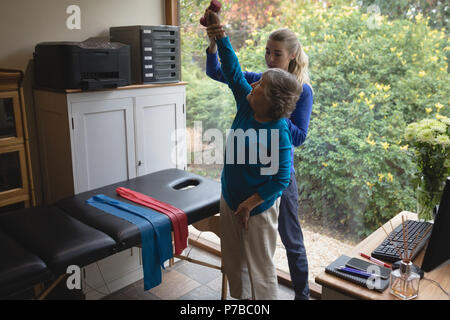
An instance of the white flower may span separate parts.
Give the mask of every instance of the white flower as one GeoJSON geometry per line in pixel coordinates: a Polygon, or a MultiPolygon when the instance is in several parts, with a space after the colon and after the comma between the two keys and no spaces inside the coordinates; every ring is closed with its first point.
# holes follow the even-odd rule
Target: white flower
{"type": "Polygon", "coordinates": [[[449,126],[450,126],[450,118],[449,118],[445,116],[439,115],[439,118],[438,115],[435,116],[442,122],[449,126]]]}
{"type": "Polygon", "coordinates": [[[418,125],[417,123],[412,123],[408,125],[405,130],[405,139],[409,141],[413,140],[416,135],[417,131],[418,125]]]}
{"type": "Polygon", "coordinates": [[[435,120],[433,119],[424,119],[419,122],[419,126],[424,128],[428,128],[433,124],[435,120]]]}
{"type": "Polygon", "coordinates": [[[444,123],[438,121],[434,121],[431,125],[430,123],[430,129],[434,130],[435,132],[444,133],[447,131],[447,125],[444,123]]]}
{"type": "Polygon", "coordinates": [[[435,138],[433,130],[432,130],[428,128],[419,128],[418,134],[417,135],[417,139],[422,142],[432,144],[434,145],[435,143],[435,138]]]}
{"type": "Polygon", "coordinates": [[[446,159],[444,162],[444,166],[448,168],[450,168],[450,159],[446,159]]]}
{"type": "Polygon", "coordinates": [[[446,135],[438,135],[436,138],[436,143],[444,147],[444,148],[450,146],[450,137],[446,135]]]}

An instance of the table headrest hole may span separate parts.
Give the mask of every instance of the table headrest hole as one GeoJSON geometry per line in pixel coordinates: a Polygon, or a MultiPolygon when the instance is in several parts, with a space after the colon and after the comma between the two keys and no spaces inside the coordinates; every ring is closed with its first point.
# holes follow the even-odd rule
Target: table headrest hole
{"type": "Polygon", "coordinates": [[[200,181],[199,181],[195,179],[188,179],[174,185],[173,188],[176,190],[185,190],[193,188],[200,184],[200,181]]]}

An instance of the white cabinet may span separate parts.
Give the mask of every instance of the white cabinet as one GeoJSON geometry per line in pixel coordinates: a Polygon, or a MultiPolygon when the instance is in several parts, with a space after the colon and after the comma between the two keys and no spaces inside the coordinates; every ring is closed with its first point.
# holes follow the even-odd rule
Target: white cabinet
{"type": "Polygon", "coordinates": [[[185,129],[185,122],[184,103],[180,103],[180,97],[177,95],[159,95],[157,96],[142,96],[136,98],[136,144],[137,176],[142,175],[168,168],[168,166],[173,167],[184,168],[186,163],[186,159],[176,158],[178,148],[183,148],[183,146],[177,143],[176,134],[176,129],[185,129]]]}
{"type": "Polygon", "coordinates": [[[45,203],[52,203],[65,197],[167,168],[186,169],[185,139],[176,136],[176,130],[185,129],[185,83],[167,85],[137,85],[111,90],[84,92],[73,90],[62,92],[34,90],[43,176],[44,198],[45,203]]]}
{"type": "Polygon", "coordinates": [[[123,181],[136,176],[135,154],[135,142],[133,112],[133,99],[128,97],[123,99],[113,99],[82,102],[72,102],[70,106],[71,116],[73,120],[72,138],[73,144],[72,153],[74,173],[74,186],[75,194],[117,182],[123,181]]]}
{"type": "MultiPolygon", "coordinates": [[[[176,135],[176,131],[185,129],[185,82],[167,85],[137,85],[111,90],[84,92],[73,90],[62,92],[39,90],[34,91],[36,114],[39,137],[44,203],[49,204],[72,195],[160,170],[170,168],[186,169],[185,135],[176,135]]],[[[87,299],[97,299],[122,288],[138,280],[143,277],[140,248],[131,248],[96,262],[83,268],[83,290],[87,299]]]]}

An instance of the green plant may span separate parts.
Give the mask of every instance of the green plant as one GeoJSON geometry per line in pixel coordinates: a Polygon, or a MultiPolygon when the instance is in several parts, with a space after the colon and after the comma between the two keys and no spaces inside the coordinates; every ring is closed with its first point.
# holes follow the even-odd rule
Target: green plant
{"type": "MultiPolygon", "coordinates": [[[[412,178],[416,171],[416,165],[404,142],[404,131],[408,123],[425,118],[434,112],[449,117],[450,81],[446,54],[450,51],[444,30],[430,28],[428,18],[419,13],[413,17],[376,15],[377,27],[370,27],[374,17],[348,0],[333,1],[326,7],[317,0],[281,1],[278,14],[265,14],[266,19],[257,23],[254,29],[247,27],[237,30],[243,33],[235,48],[243,69],[262,72],[266,69],[264,58],[265,46],[269,33],[280,27],[288,27],[297,33],[310,61],[310,71],[314,93],[313,110],[307,139],[303,146],[295,149],[295,168],[299,187],[300,209],[332,226],[343,227],[357,237],[364,237],[402,210],[415,211],[415,190],[412,178]]],[[[226,85],[216,83],[204,76],[205,52],[208,42],[204,30],[191,28],[187,49],[183,53],[183,77],[189,82],[187,111],[188,121],[213,119],[217,124],[209,122],[208,126],[216,126],[226,129],[234,114],[234,102],[226,85]]],[[[236,1],[228,1],[223,4],[232,7],[236,1]]],[[[235,35],[231,33],[231,41],[235,35]]]]}
{"type": "Polygon", "coordinates": [[[397,0],[393,1],[379,0],[360,0],[361,8],[364,11],[370,10],[370,7],[377,6],[377,8],[383,15],[387,15],[392,19],[404,18],[402,19],[413,19],[418,15],[426,16],[429,20],[429,25],[434,28],[445,28],[448,33],[448,20],[450,17],[450,12],[448,9],[448,2],[437,0],[397,0]]]}
{"type": "Polygon", "coordinates": [[[414,148],[414,158],[417,165],[417,169],[415,183],[420,189],[418,193],[418,202],[420,210],[418,213],[420,218],[427,220],[432,219],[432,210],[434,206],[439,203],[440,197],[445,179],[450,173],[450,118],[437,114],[437,119],[424,119],[418,122],[414,122],[408,125],[405,130],[405,139],[414,148]]]}

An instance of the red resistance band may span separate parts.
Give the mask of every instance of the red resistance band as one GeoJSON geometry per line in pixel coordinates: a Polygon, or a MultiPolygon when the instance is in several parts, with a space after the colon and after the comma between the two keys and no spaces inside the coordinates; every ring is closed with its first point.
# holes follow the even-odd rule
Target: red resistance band
{"type": "Polygon", "coordinates": [[[137,203],[155,210],[168,216],[172,223],[174,234],[175,250],[175,254],[178,255],[182,253],[182,252],[187,246],[188,231],[187,216],[182,210],[171,205],[155,199],[151,197],[129,189],[121,187],[117,187],[116,191],[118,195],[133,202],[137,203]]]}

